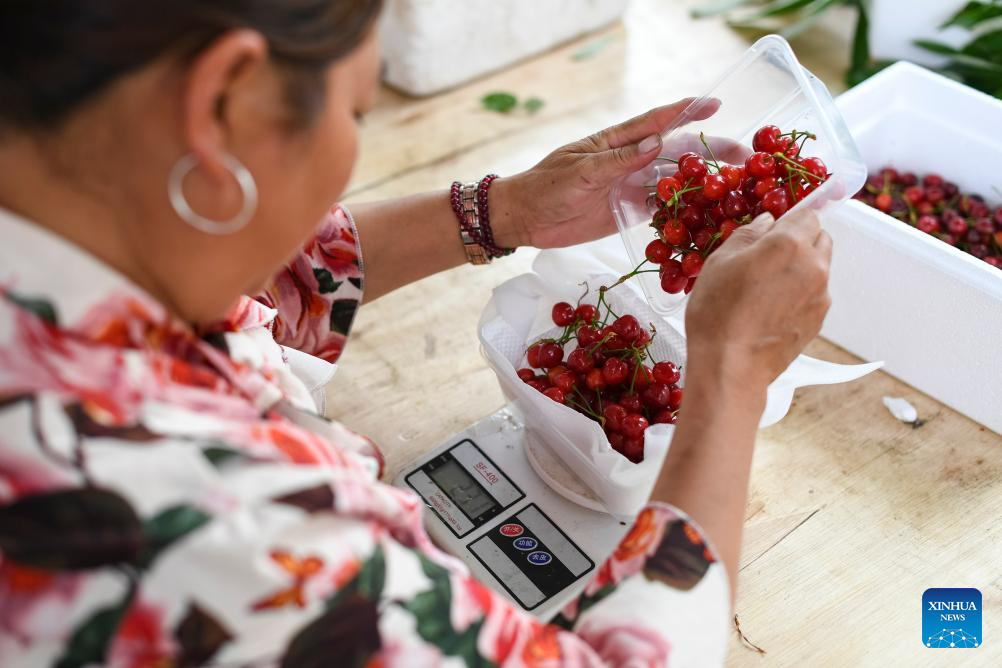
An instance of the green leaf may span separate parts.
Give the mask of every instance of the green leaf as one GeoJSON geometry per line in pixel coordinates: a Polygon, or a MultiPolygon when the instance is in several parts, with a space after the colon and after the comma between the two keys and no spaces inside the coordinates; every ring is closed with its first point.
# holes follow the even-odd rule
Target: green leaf
{"type": "Polygon", "coordinates": [[[913,44],[925,50],[942,55],[953,55],[961,53],[958,49],[944,43],[938,41],[926,39],[918,39],[913,41],[913,44]]]}
{"type": "Polygon", "coordinates": [[[177,505],[162,511],[153,517],[145,521],[143,525],[143,532],[146,538],[146,545],[140,560],[142,566],[147,569],[161,553],[174,542],[204,525],[211,519],[209,515],[198,509],[187,505],[177,505]]]}
{"type": "Polygon", "coordinates": [[[494,92],[482,98],[481,103],[485,109],[501,113],[509,113],[518,105],[518,101],[515,95],[507,92],[494,92]]]}
{"type": "Polygon", "coordinates": [[[839,2],[839,0],[815,0],[804,12],[804,16],[792,24],[783,29],[780,34],[789,39],[794,38],[812,27],[819,22],[826,10],[839,2]]]}
{"type": "Polygon", "coordinates": [[[209,662],[222,646],[234,638],[232,634],[216,619],[196,604],[189,604],[188,609],[176,628],[174,634],[180,648],[180,653],[175,665],[179,668],[202,666],[209,662]]]}
{"type": "Polygon", "coordinates": [[[1002,16],[1002,4],[994,2],[989,3],[973,1],[968,3],[952,17],[942,25],[942,28],[957,26],[962,28],[971,29],[983,22],[992,18],[1002,16]]]}
{"type": "Polygon", "coordinates": [[[868,36],[868,16],[866,7],[860,2],[857,6],[857,19],[855,27],[851,53],[849,72],[857,77],[869,68],[871,59],[868,36]]]}
{"type": "Polygon", "coordinates": [[[992,62],[998,62],[1002,61],[1002,30],[994,30],[979,35],[965,46],[961,49],[964,54],[985,59],[992,62]]]}
{"type": "Polygon", "coordinates": [[[689,14],[694,18],[703,18],[723,14],[741,6],[754,4],[757,0],[715,0],[693,8],[689,14]]]}
{"type": "Polygon", "coordinates": [[[105,663],[107,648],[124,615],[131,604],[135,591],[134,587],[130,587],[122,601],[117,604],[99,609],[77,627],[66,646],[64,653],[55,664],[55,668],[80,668],[84,666],[101,665],[105,663]]]}
{"type": "Polygon", "coordinates": [[[8,299],[20,307],[33,313],[52,325],[58,325],[58,319],[56,311],[52,303],[44,299],[23,297],[7,290],[6,295],[8,299]]]}
{"type": "Polygon", "coordinates": [[[358,301],[350,298],[334,300],[331,305],[330,321],[330,330],[347,336],[356,311],[358,307],[358,301]]]}
{"type": "Polygon", "coordinates": [[[767,17],[778,16],[794,13],[812,4],[816,0],[773,0],[766,4],[760,9],[754,12],[747,17],[743,17],[742,22],[747,23],[751,23],[767,17]]]}
{"type": "Polygon", "coordinates": [[[354,578],[342,587],[326,601],[325,608],[331,609],[339,606],[352,597],[360,596],[377,601],[381,597],[385,582],[385,555],[381,547],[377,547],[369,558],[362,566],[354,578]]]}
{"type": "Polygon", "coordinates": [[[313,268],[313,272],[318,284],[318,289],[321,294],[335,292],[342,282],[338,281],[335,281],[329,270],[322,268],[313,268]]]}
{"type": "Polygon", "coordinates": [[[523,106],[528,113],[534,114],[541,110],[545,106],[545,101],[537,97],[531,97],[524,102],[523,106]]]}
{"type": "Polygon", "coordinates": [[[245,454],[219,441],[219,444],[206,447],[201,450],[203,455],[216,469],[221,468],[229,462],[248,458],[245,454]]]}
{"type": "Polygon", "coordinates": [[[50,570],[87,570],[126,564],[137,564],[145,541],[140,520],[127,500],[114,491],[98,488],[62,490],[26,496],[0,507],[0,553],[13,561],[36,568],[50,570]]]}

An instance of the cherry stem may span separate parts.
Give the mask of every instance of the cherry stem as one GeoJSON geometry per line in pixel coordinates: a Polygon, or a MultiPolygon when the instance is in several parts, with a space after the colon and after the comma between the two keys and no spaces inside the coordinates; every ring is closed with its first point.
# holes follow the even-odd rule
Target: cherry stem
{"type": "Polygon", "coordinates": [[[702,144],[706,149],[712,163],[718,174],[720,169],[719,164],[715,157],[711,147],[709,145],[705,138],[705,134],[701,131],[699,136],[702,144]]]}

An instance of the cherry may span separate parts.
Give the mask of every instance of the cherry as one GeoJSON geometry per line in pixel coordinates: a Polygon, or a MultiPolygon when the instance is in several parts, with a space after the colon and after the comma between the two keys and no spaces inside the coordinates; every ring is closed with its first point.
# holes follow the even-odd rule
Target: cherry
{"type": "Polygon", "coordinates": [[[714,223],[719,223],[726,219],[726,215],[724,212],[722,204],[718,202],[715,206],[708,210],[707,209],[707,214],[711,219],[714,223]]]}
{"type": "Polygon", "coordinates": [[[929,187],[941,187],[944,183],[943,177],[938,174],[934,173],[930,173],[923,177],[922,182],[924,186],[929,187]]]}
{"type": "Polygon", "coordinates": [[[730,236],[738,227],[737,223],[731,219],[726,219],[720,225],[721,241],[726,241],[730,236]]]}
{"type": "Polygon", "coordinates": [[[963,218],[957,217],[951,219],[947,224],[947,229],[949,233],[958,237],[966,234],[968,229],[967,221],[963,218]]]}
{"type": "Polygon", "coordinates": [[[680,173],[686,178],[697,179],[708,174],[708,168],[704,159],[693,153],[686,153],[680,159],[678,165],[680,173]]]}
{"type": "Polygon", "coordinates": [[[677,410],[681,406],[683,395],[683,389],[673,385],[670,390],[668,406],[673,410],[677,410]]]}
{"type": "Polygon", "coordinates": [[[723,176],[719,174],[711,174],[705,178],[703,186],[703,195],[707,198],[713,200],[719,200],[723,198],[730,189],[727,179],[723,176]]]}
{"type": "Polygon", "coordinates": [[[604,406],[602,413],[605,420],[605,428],[614,432],[619,432],[622,428],[622,420],[627,416],[627,410],[621,405],[614,403],[609,403],[604,406]]]}
{"type": "Polygon", "coordinates": [[[543,394],[549,398],[561,404],[565,403],[565,395],[564,391],[556,387],[550,387],[543,391],[543,394]]]}
{"type": "Polygon", "coordinates": [[[713,241],[713,232],[705,228],[698,231],[693,237],[693,243],[698,250],[707,250],[713,241]]]}
{"type": "Polygon", "coordinates": [[[640,332],[636,339],[633,341],[634,346],[639,348],[646,347],[650,343],[651,337],[646,329],[641,328],[640,332]]]}
{"type": "Polygon", "coordinates": [[[665,277],[661,278],[661,286],[663,291],[670,294],[677,294],[683,291],[688,281],[688,277],[684,274],[680,274],[671,278],[665,277]]]}
{"type": "Polygon", "coordinates": [[[639,334],[640,329],[640,325],[636,317],[632,315],[626,314],[616,319],[612,325],[613,331],[627,341],[632,341],[636,339],[639,334]]]}
{"type": "Polygon", "coordinates": [[[644,457],[644,443],[642,439],[638,438],[624,438],[622,445],[622,454],[633,463],[640,463],[644,457]]]}
{"type": "Polygon", "coordinates": [[[755,185],[753,190],[754,194],[758,199],[762,199],[768,192],[776,188],[779,183],[778,179],[775,177],[766,177],[766,178],[758,180],[755,185]]]}
{"type": "Polygon", "coordinates": [[[527,361],[530,367],[535,368],[540,368],[539,355],[542,344],[540,343],[535,343],[527,348],[527,361]]]}
{"type": "Polygon", "coordinates": [[[762,200],[762,205],[765,210],[772,214],[775,219],[780,218],[790,208],[788,195],[786,190],[781,187],[778,187],[766,193],[762,200]]]}
{"type": "Polygon", "coordinates": [[[875,204],[876,208],[884,212],[886,212],[890,210],[892,203],[892,199],[890,194],[882,192],[883,193],[878,194],[875,200],[875,204]]]}
{"type": "Polygon", "coordinates": [[[645,250],[645,257],[651,262],[657,264],[662,264],[670,258],[671,250],[665,242],[659,239],[653,239],[647,246],[645,250]]]}
{"type": "Polygon", "coordinates": [[[535,377],[535,373],[532,369],[526,368],[522,368],[517,370],[517,375],[522,381],[527,382],[532,381],[535,377]]]}
{"type": "Polygon", "coordinates": [[[623,434],[618,432],[608,433],[607,431],[607,437],[612,448],[618,452],[622,452],[623,448],[624,438],[623,434]]]}
{"type": "Polygon", "coordinates": [[[920,230],[928,234],[932,234],[940,230],[940,226],[936,217],[932,215],[921,215],[916,222],[916,227],[920,230]]]}
{"type": "Polygon", "coordinates": [[[549,388],[547,387],[549,386],[538,380],[526,381],[526,385],[540,392],[542,392],[549,388]]]}
{"type": "Polygon", "coordinates": [[[586,373],[585,383],[590,390],[599,390],[606,387],[606,382],[602,370],[597,368],[594,368],[586,373]]]}
{"type": "Polygon", "coordinates": [[[750,155],[745,162],[745,167],[749,175],[758,178],[764,178],[774,174],[776,166],[776,160],[771,154],[762,152],[757,152],[750,155]]]}
{"type": "Polygon", "coordinates": [[[657,411],[652,422],[656,424],[677,424],[677,418],[675,413],[667,409],[657,411]]]}
{"type": "Polygon", "coordinates": [[[925,190],[926,200],[933,204],[937,204],[945,199],[945,193],[942,187],[927,184],[925,190]]]}
{"type": "Polygon", "coordinates": [[[622,420],[622,433],[628,438],[640,438],[649,425],[648,420],[638,413],[628,413],[622,420]]]}
{"type": "Polygon", "coordinates": [[[722,165],[718,173],[725,178],[729,190],[735,190],[739,188],[743,180],[744,176],[740,167],[729,165],[722,165]]]}
{"type": "Polygon", "coordinates": [[[682,266],[680,261],[673,259],[663,262],[660,269],[660,276],[663,282],[666,279],[671,279],[682,273],[682,266]]]}
{"type": "Polygon", "coordinates": [[[697,253],[689,253],[682,259],[682,271],[685,276],[690,277],[698,276],[704,263],[703,257],[697,253]]]}
{"type": "Polygon", "coordinates": [[[654,382],[641,393],[641,398],[645,404],[653,408],[668,406],[670,399],[670,390],[669,385],[662,383],[654,382]]]}
{"type": "Polygon", "coordinates": [[[754,151],[763,152],[770,154],[783,150],[787,147],[780,147],[779,142],[781,131],[776,125],[766,125],[756,131],[753,137],[752,146],[754,151]]]}
{"type": "Polygon", "coordinates": [[[628,378],[629,368],[625,362],[617,358],[612,357],[606,360],[602,368],[602,375],[607,385],[617,385],[621,384],[628,378]]]}
{"type": "Polygon", "coordinates": [[[674,385],[680,380],[681,376],[679,368],[673,363],[669,361],[656,362],[652,369],[652,374],[655,381],[669,385],[674,385]]]}
{"type": "Polygon", "coordinates": [[[598,342],[600,340],[601,336],[598,330],[589,325],[583,325],[577,331],[576,336],[579,346],[586,347],[598,342]]]}
{"type": "Polygon", "coordinates": [[[703,227],[705,223],[705,214],[702,209],[691,205],[684,208],[679,215],[679,219],[686,228],[693,232],[703,227]]]}
{"type": "Polygon", "coordinates": [[[568,373],[568,368],[562,365],[558,365],[554,367],[547,370],[546,375],[548,382],[552,385],[556,385],[555,381],[557,377],[564,373],[568,373]]]}
{"type": "Polygon", "coordinates": [[[549,369],[559,365],[563,358],[563,349],[558,345],[551,342],[547,342],[542,345],[539,350],[538,355],[539,368],[549,369]]]}
{"type": "Polygon", "coordinates": [[[650,385],[652,379],[650,369],[642,365],[637,365],[633,370],[630,380],[632,382],[634,390],[641,391],[650,385]]]}
{"type": "Polygon", "coordinates": [[[723,203],[723,209],[728,218],[741,218],[749,213],[749,207],[748,202],[744,195],[737,191],[730,191],[725,197],[723,203]]]}
{"type": "Polygon", "coordinates": [[[567,361],[568,368],[579,374],[585,374],[592,369],[595,365],[593,356],[583,347],[579,347],[571,352],[568,356],[567,361]]]}
{"type": "Polygon", "coordinates": [[[566,302],[559,302],[552,307],[551,316],[554,323],[558,326],[565,327],[573,323],[575,319],[575,308],[566,302]]]}
{"type": "Polygon", "coordinates": [[[684,291],[685,294],[689,294],[694,287],[697,277],[690,277],[687,281],[684,291]]]}
{"type": "Polygon", "coordinates": [[[690,240],[690,234],[686,226],[680,221],[676,219],[672,219],[666,223],[662,230],[662,234],[666,242],[673,246],[682,246],[688,244],[690,240]]]}
{"type": "Polygon", "coordinates": [[[591,323],[597,320],[599,311],[596,306],[589,304],[580,304],[575,310],[576,318],[581,320],[586,323],[591,323]]]}
{"type": "Polygon", "coordinates": [[[619,403],[628,413],[639,413],[642,407],[641,400],[639,394],[635,392],[628,393],[624,393],[619,399],[619,403]]]}
{"type": "Polygon", "coordinates": [[[822,182],[827,179],[828,174],[826,165],[820,158],[814,157],[809,157],[799,161],[801,166],[809,173],[813,176],[818,183],[822,182]]]}
{"type": "Polygon", "coordinates": [[[657,184],[657,193],[661,200],[667,202],[671,200],[679,190],[682,190],[682,185],[675,177],[666,177],[659,180],[657,184]]]}

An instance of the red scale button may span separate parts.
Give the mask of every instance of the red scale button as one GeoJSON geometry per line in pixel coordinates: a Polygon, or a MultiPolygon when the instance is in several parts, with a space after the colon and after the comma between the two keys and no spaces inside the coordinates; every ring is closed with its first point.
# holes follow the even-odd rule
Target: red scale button
{"type": "Polygon", "coordinates": [[[509,523],[501,526],[499,530],[502,535],[513,538],[522,535],[524,532],[524,528],[522,525],[515,523],[509,523]]]}

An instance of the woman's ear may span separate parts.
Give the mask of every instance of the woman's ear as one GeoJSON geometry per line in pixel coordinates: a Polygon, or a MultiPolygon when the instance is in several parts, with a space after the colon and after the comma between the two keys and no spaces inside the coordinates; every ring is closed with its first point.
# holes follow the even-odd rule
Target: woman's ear
{"type": "Polygon", "coordinates": [[[189,151],[195,154],[199,161],[200,170],[212,179],[225,180],[227,172],[220,157],[228,151],[234,127],[233,101],[246,97],[246,88],[254,88],[268,65],[268,47],[266,39],[257,31],[242,29],[225,33],[197,55],[187,70],[183,102],[183,132],[189,151]]]}

